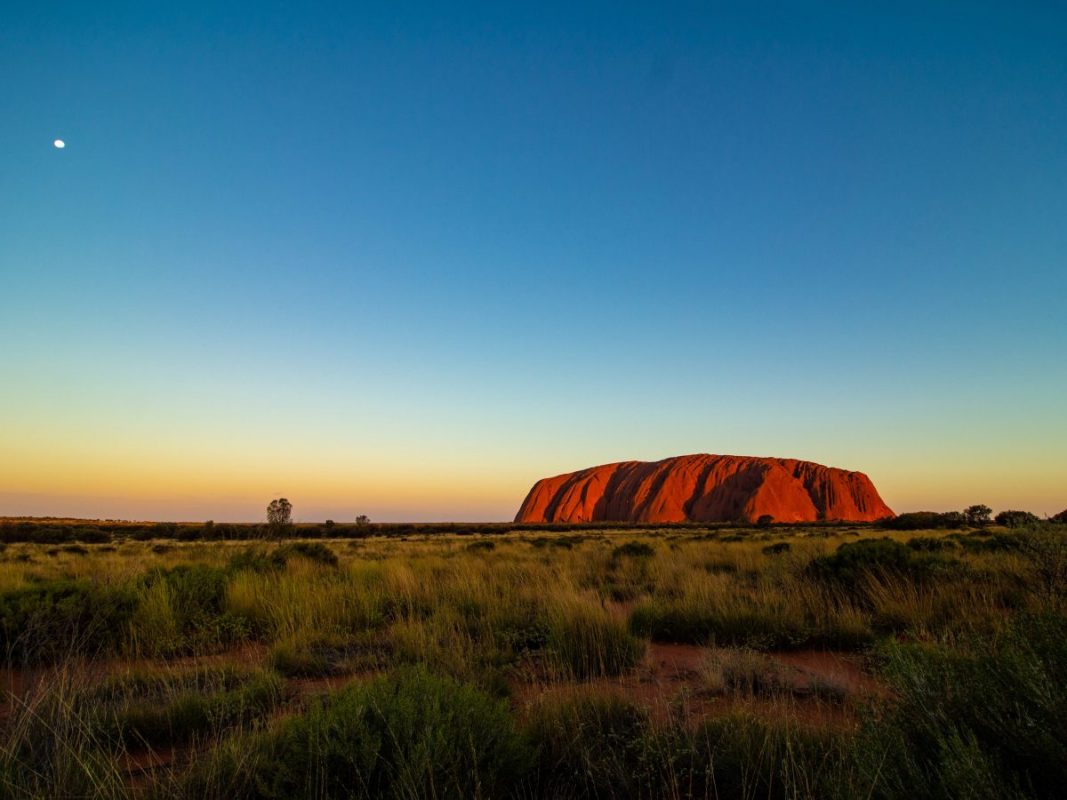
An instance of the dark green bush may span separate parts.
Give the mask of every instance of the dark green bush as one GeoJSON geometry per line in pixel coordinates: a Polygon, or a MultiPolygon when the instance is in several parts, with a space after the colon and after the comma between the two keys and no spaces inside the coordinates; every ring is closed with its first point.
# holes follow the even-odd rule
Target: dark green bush
{"type": "Polygon", "coordinates": [[[295,556],[328,566],[336,567],[339,563],[338,557],[329,546],[320,542],[304,542],[298,541],[286,545],[273,552],[272,558],[279,559],[284,563],[295,556]]]}
{"type": "Polygon", "coordinates": [[[1023,534],[1013,532],[1008,534],[999,533],[988,536],[981,534],[975,534],[964,537],[958,540],[965,550],[978,553],[997,552],[1017,552],[1023,550],[1025,546],[1025,538],[1023,534]]]}
{"type": "Polygon", "coordinates": [[[283,545],[269,552],[261,547],[253,546],[235,554],[229,559],[229,570],[234,571],[247,570],[261,572],[283,569],[291,558],[299,557],[328,566],[337,567],[340,560],[330,547],[324,543],[298,541],[283,545]]]}
{"type": "Polygon", "coordinates": [[[645,643],[631,634],[626,625],[609,616],[601,614],[598,610],[571,609],[569,613],[552,620],[549,626],[548,646],[557,658],[557,665],[569,673],[571,677],[581,680],[591,678],[616,676],[634,667],[644,653],[645,643]]]}
{"type": "Polygon", "coordinates": [[[958,548],[956,542],[946,537],[915,537],[907,541],[907,546],[913,550],[921,552],[938,552],[946,550],[952,550],[958,548]]]}
{"type": "Polygon", "coordinates": [[[926,530],[964,527],[968,522],[961,512],[951,512],[941,513],[929,511],[920,511],[901,514],[894,517],[887,518],[879,521],[878,525],[883,528],[894,530],[926,530]]]}
{"type": "Polygon", "coordinates": [[[996,524],[1005,526],[1011,528],[1025,527],[1039,523],[1040,519],[1031,512],[1016,510],[1006,510],[997,514],[993,520],[996,524]]]}
{"type": "Polygon", "coordinates": [[[165,583],[169,598],[169,604],[178,628],[178,639],[154,642],[149,646],[158,655],[168,655],[206,649],[216,649],[248,638],[251,631],[246,620],[223,611],[229,574],[225,569],[203,565],[179,565],[171,569],[158,569],[150,571],[144,578],[145,587],[149,588],[158,583],[165,583]]]}
{"type": "Polygon", "coordinates": [[[788,542],[779,542],[763,547],[762,552],[767,555],[777,555],[791,551],[791,544],[788,542]]]}
{"type": "Polygon", "coordinates": [[[806,728],[794,722],[769,720],[750,716],[734,715],[710,720],[699,727],[693,736],[696,753],[697,783],[706,787],[707,796],[722,798],[819,798],[864,796],[852,789],[854,781],[849,738],[831,729],[806,728]]]}
{"type": "Polygon", "coordinates": [[[136,605],[135,596],[129,589],[80,581],[50,581],[0,594],[0,646],[7,662],[46,663],[65,657],[84,655],[92,656],[117,650],[136,605]]]}
{"type": "Polygon", "coordinates": [[[648,558],[655,555],[655,549],[649,544],[642,542],[628,542],[614,548],[612,552],[612,558],[616,560],[620,558],[648,558]]]}
{"type": "Polygon", "coordinates": [[[663,642],[751,647],[756,649],[787,650],[810,646],[822,646],[830,644],[823,633],[800,626],[793,617],[758,608],[728,608],[700,607],[666,601],[653,600],[639,604],[632,612],[629,620],[630,628],[635,634],[663,642]]]}
{"type": "Polygon", "coordinates": [[[652,732],[651,722],[646,711],[614,695],[581,694],[543,701],[535,707],[526,726],[526,732],[539,753],[536,768],[529,780],[531,795],[535,797],[620,798],[649,796],[649,765],[645,757],[652,732]]]}
{"type": "Polygon", "coordinates": [[[170,688],[164,696],[153,695],[141,700],[134,699],[103,713],[111,719],[104,727],[110,730],[113,737],[129,746],[157,746],[189,742],[193,738],[265,718],[279,705],[282,695],[282,680],[272,673],[245,674],[238,685],[215,691],[206,691],[194,685],[183,690],[170,688]]]}
{"type": "Polygon", "coordinates": [[[232,797],[289,798],[312,796],[322,798],[501,798],[524,777],[533,759],[530,747],[517,731],[505,702],[495,700],[470,685],[432,675],[419,668],[406,668],[367,684],[347,686],[323,704],[313,706],[305,715],[288,720],[277,731],[255,742],[256,751],[231,768],[245,775],[231,775],[232,797]]]}
{"type": "Polygon", "coordinates": [[[896,698],[867,722],[857,752],[876,789],[875,796],[887,798],[1000,797],[1060,798],[1067,783],[1067,636],[1067,617],[1051,613],[1017,618],[1008,634],[995,640],[977,640],[964,654],[929,646],[891,646],[884,670],[890,681],[896,698]]]}
{"type": "Polygon", "coordinates": [[[887,538],[867,539],[840,545],[835,553],[812,559],[807,568],[807,574],[814,579],[852,589],[858,588],[860,579],[869,574],[898,576],[920,581],[936,576],[947,576],[952,570],[963,568],[959,562],[929,552],[919,552],[908,546],[887,538]]]}

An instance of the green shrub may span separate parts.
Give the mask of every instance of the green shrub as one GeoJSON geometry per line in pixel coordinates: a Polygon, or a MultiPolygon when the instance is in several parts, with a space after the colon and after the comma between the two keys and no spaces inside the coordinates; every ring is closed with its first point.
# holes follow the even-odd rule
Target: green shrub
{"type": "Polygon", "coordinates": [[[632,635],[625,624],[595,606],[586,607],[574,606],[559,614],[551,621],[549,629],[549,647],[557,659],[557,665],[570,676],[580,680],[584,679],[618,675],[634,667],[645,651],[645,643],[632,635]]]}
{"type": "Polygon", "coordinates": [[[148,573],[142,581],[141,603],[133,622],[133,635],[140,649],[151,655],[167,655],[221,647],[249,638],[250,632],[248,621],[223,611],[229,574],[220,568],[197,564],[177,566],[171,569],[157,569],[148,573]]]}
{"type": "Polygon", "coordinates": [[[1025,527],[1039,523],[1040,519],[1031,512],[1015,510],[1006,510],[997,514],[993,520],[996,524],[1005,526],[1011,528],[1025,527]]]}
{"type": "Polygon", "coordinates": [[[419,668],[407,668],[367,684],[349,686],[301,716],[286,721],[277,731],[248,743],[259,750],[230,765],[233,772],[250,774],[228,776],[233,797],[289,798],[311,796],[323,798],[501,798],[520,781],[532,762],[532,751],[516,730],[505,702],[490,698],[472,686],[430,674],[419,668]]]}
{"type": "Polygon", "coordinates": [[[946,537],[915,537],[910,539],[906,542],[907,546],[913,550],[921,552],[940,552],[946,550],[956,549],[958,546],[955,541],[946,537]]]}
{"type": "Polygon", "coordinates": [[[136,608],[137,602],[134,594],[128,589],[80,581],[50,581],[0,594],[0,644],[7,662],[46,663],[65,657],[84,655],[90,656],[117,651],[122,641],[122,635],[136,608]]]}
{"type": "Polygon", "coordinates": [[[951,512],[941,513],[929,511],[920,511],[901,514],[894,517],[890,517],[879,521],[878,525],[883,528],[894,530],[925,530],[964,527],[967,523],[965,516],[959,512],[951,512]]]}
{"type": "Polygon", "coordinates": [[[624,558],[648,558],[654,556],[656,550],[650,545],[643,542],[628,542],[614,548],[611,555],[613,560],[624,558]]]}
{"type": "Polygon", "coordinates": [[[583,694],[547,699],[535,706],[525,727],[526,733],[536,748],[539,757],[530,780],[530,793],[536,797],[628,798],[642,796],[642,787],[647,791],[649,765],[644,757],[652,730],[651,722],[646,711],[614,695],[583,694]]]}
{"type": "Polygon", "coordinates": [[[801,625],[797,618],[771,609],[736,607],[706,607],[687,603],[658,600],[651,600],[639,604],[630,615],[630,628],[636,635],[649,637],[655,641],[677,643],[743,646],[758,649],[786,650],[800,647],[830,644],[822,639],[822,635],[801,625]]]}
{"type": "Polygon", "coordinates": [[[966,536],[958,540],[965,550],[974,553],[1009,552],[1015,552],[1023,550],[1025,545],[1025,539],[1022,534],[1014,532],[1009,534],[999,533],[988,536],[981,534],[974,534],[966,536]]]}
{"type": "Polygon", "coordinates": [[[807,567],[807,575],[821,582],[831,583],[846,589],[858,590],[861,586],[861,580],[865,575],[892,576],[907,578],[916,581],[922,581],[935,576],[944,577],[963,568],[960,562],[927,552],[922,552],[889,538],[879,538],[841,544],[834,553],[813,559],[807,567]]]}
{"type": "Polygon", "coordinates": [[[735,715],[710,720],[699,727],[694,736],[698,773],[694,782],[704,787],[708,796],[723,798],[810,798],[814,800],[831,797],[853,798],[866,795],[855,790],[850,743],[847,737],[832,730],[819,730],[803,727],[794,722],[735,715]]]}
{"type": "Polygon", "coordinates": [[[320,542],[305,542],[299,541],[286,544],[269,552],[261,547],[249,547],[233,555],[228,562],[230,571],[248,570],[258,572],[267,572],[284,569],[290,559],[300,557],[310,561],[332,567],[338,566],[340,560],[330,547],[320,542]]]}
{"type": "Polygon", "coordinates": [[[788,542],[779,542],[763,547],[761,552],[767,555],[777,555],[791,551],[791,544],[788,542]]]}
{"type": "Polygon", "coordinates": [[[326,545],[320,542],[293,542],[278,549],[272,554],[272,558],[279,560],[284,564],[291,558],[296,556],[328,566],[334,567],[338,566],[339,562],[337,555],[326,545]]]}
{"type": "Polygon", "coordinates": [[[1067,780],[1067,666],[1067,618],[1051,613],[1035,617],[1020,617],[1001,639],[973,641],[969,652],[960,653],[929,646],[890,646],[885,669],[896,698],[866,724],[857,753],[876,790],[874,796],[930,798],[953,797],[1060,797],[1067,780]]]}
{"type": "Polygon", "coordinates": [[[277,675],[263,672],[244,676],[238,686],[218,691],[205,691],[197,686],[171,687],[166,695],[139,699],[135,698],[111,711],[113,736],[128,746],[157,746],[189,742],[196,737],[217,733],[225,729],[265,718],[277,707],[281,699],[282,681],[277,675]]]}

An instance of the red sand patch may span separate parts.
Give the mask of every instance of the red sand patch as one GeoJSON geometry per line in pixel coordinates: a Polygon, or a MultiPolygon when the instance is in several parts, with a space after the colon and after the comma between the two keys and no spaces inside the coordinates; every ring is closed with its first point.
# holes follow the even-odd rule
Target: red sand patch
{"type": "Polygon", "coordinates": [[[525,683],[514,686],[516,708],[523,714],[546,697],[563,697],[593,691],[615,696],[642,705],[659,721],[674,719],[694,724],[708,718],[741,711],[769,717],[785,716],[805,723],[838,726],[854,722],[856,703],[885,691],[875,677],[863,671],[861,659],[851,654],[817,651],[759,654],[773,664],[784,683],[782,690],[770,696],[730,691],[720,692],[710,689],[706,681],[707,663],[715,651],[711,648],[681,644],[651,643],[642,664],[631,673],[615,678],[599,679],[578,684],[525,683]],[[841,700],[833,702],[815,690],[818,686],[835,688],[841,700]]]}

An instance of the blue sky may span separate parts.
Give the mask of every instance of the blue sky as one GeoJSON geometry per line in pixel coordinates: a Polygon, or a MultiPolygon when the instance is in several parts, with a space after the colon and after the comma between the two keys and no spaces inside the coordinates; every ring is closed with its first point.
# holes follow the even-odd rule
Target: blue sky
{"type": "Polygon", "coordinates": [[[1067,290],[1067,13],[1060,4],[903,4],[876,9],[849,4],[483,4],[20,4],[0,10],[0,365],[6,387],[0,395],[0,513],[256,519],[271,496],[286,492],[303,518],[493,519],[510,517],[535,478],[607,461],[707,451],[797,457],[868,472],[894,509],[953,508],[972,502],[1052,513],[1067,505],[1067,376],[1062,299],[1067,290]]]}

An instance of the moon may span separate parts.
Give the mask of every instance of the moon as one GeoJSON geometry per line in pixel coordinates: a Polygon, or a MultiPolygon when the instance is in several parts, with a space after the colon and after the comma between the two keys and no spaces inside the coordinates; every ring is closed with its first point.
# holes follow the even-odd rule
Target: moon
{"type": "Polygon", "coordinates": [[[61,139],[57,139],[52,143],[56,149],[61,149],[65,148],[65,141],[61,139]]]}

